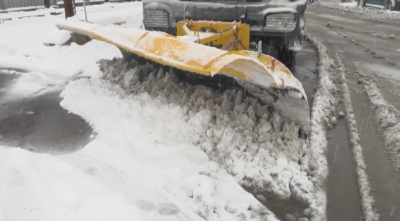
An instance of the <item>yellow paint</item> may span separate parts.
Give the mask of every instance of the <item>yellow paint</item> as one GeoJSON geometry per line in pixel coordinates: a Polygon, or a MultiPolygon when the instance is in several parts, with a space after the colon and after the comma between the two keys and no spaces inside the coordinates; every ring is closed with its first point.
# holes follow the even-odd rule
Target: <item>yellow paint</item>
{"type": "MultiPolygon", "coordinates": [[[[277,88],[282,88],[284,83],[280,79],[283,73],[297,81],[283,64],[276,60],[275,65],[277,72],[271,72],[272,57],[254,52],[243,50],[243,48],[239,43],[236,51],[233,47],[228,51],[224,51],[216,48],[196,43],[186,41],[165,33],[159,32],[152,32],[136,29],[131,29],[115,25],[98,25],[89,23],[64,21],[57,24],[60,29],[76,32],[115,45],[119,48],[131,53],[138,55],[164,65],[199,74],[210,76],[217,74],[222,74],[236,78],[243,79],[255,84],[260,84],[261,80],[263,85],[271,85],[277,88]],[[231,67],[235,65],[235,69],[231,67]]],[[[225,47],[229,42],[235,32],[245,47],[249,47],[249,26],[241,23],[215,22],[200,22],[186,21],[186,23],[182,22],[178,22],[178,34],[184,34],[183,25],[187,25],[191,31],[199,32],[201,27],[208,27],[220,31],[226,30],[231,27],[236,27],[225,34],[220,34],[221,38],[214,36],[208,36],[202,40],[210,40],[215,44],[222,43],[225,47]]]]}
{"type": "Polygon", "coordinates": [[[177,21],[177,36],[184,36],[189,34],[184,30],[184,26],[188,27],[189,30],[194,32],[197,37],[201,31],[201,28],[210,28],[217,31],[213,36],[202,38],[199,37],[199,41],[198,43],[207,45],[211,44],[215,46],[218,45],[222,45],[221,49],[231,45],[228,51],[249,50],[249,45],[250,29],[249,25],[240,23],[232,22],[223,22],[201,21],[187,21],[177,21]],[[234,35],[235,33],[238,39],[236,39],[234,35]],[[237,41],[240,40],[241,44],[237,41]],[[233,46],[236,45],[236,47],[233,46]]]}

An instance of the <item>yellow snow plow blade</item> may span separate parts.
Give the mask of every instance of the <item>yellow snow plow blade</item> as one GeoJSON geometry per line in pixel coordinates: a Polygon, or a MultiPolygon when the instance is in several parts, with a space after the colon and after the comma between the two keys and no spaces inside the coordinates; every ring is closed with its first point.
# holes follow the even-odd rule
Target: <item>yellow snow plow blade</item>
{"type": "MultiPolygon", "coordinates": [[[[177,31],[183,36],[175,36],[162,32],[128,28],[116,25],[102,25],[85,22],[75,21],[63,21],[56,24],[59,29],[66,30],[91,37],[117,46],[124,53],[132,53],[157,63],[190,72],[212,77],[217,74],[221,74],[232,77],[243,84],[252,87],[255,85],[262,88],[273,88],[288,92],[291,98],[290,102],[294,104],[292,97],[296,100],[301,100],[300,109],[297,104],[290,108],[287,104],[279,106],[280,112],[287,112],[287,116],[291,117],[297,113],[292,110],[304,109],[306,114],[301,119],[294,121],[300,124],[309,124],[309,109],[306,95],[302,85],[281,62],[270,56],[257,52],[242,49],[248,47],[249,30],[247,25],[232,23],[228,25],[233,27],[222,32],[212,33],[200,33],[192,23],[186,21],[177,25],[183,29],[177,31]],[[240,46],[237,45],[224,50],[204,45],[213,42],[221,42],[222,46],[232,43],[239,42],[240,46]]],[[[229,26],[220,22],[220,26],[212,25],[216,22],[208,22],[210,28],[224,28],[229,26]]],[[[257,88],[254,92],[256,97],[265,96],[257,88]]],[[[282,94],[274,95],[275,99],[281,99],[282,94]]],[[[282,95],[286,98],[286,94],[282,95]]]]}
{"type": "Polygon", "coordinates": [[[213,76],[217,74],[222,74],[247,81],[265,87],[274,87],[280,89],[291,87],[296,89],[305,97],[304,89],[301,84],[282,63],[270,56],[255,52],[249,51],[226,51],[189,41],[183,40],[175,36],[166,33],[127,28],[115,25],[100,25],[83,22],[78,22],[65,21],[57,23],[58,28],[89,36],[90,37],[113,44],[127,52],[133,53],[158,63],[191,72],[208,76],[213,76]]]}

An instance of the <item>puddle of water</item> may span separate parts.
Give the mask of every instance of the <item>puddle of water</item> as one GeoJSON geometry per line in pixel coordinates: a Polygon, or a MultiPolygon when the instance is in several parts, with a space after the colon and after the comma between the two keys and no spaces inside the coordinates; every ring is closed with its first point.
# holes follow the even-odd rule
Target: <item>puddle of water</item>
{"type": "Polygon", "coordinates": [[[75,151],[83,147],[91,140],[90,137],[93,132],[91,127],[79,116],[69,113],[64,109],[60,105],[61,98],[59,96],[60,92],[53,92],[39,96],[26,98],[18,100],[12,100],[0,105],[0,144],[27,149],[36,152],[41,152],[57,154],[75,151]]]}
{"type": "MultiPolygon", "coordinates": [[[[0,96],[1,100],[2,100],[6,99],[4,98],[12,84],[14,80],[18,78],[19,76],[19,74],[13,74],[2,72],[0,69],[0,96]]],[[[2,103],[1,101],[0,103],[2,103]]]]}

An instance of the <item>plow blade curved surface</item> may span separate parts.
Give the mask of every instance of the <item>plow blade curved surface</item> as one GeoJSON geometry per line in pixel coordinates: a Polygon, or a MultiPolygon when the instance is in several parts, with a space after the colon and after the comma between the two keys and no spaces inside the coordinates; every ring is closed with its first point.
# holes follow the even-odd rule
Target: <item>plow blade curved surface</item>
{"type": "Polygon", "coordinates": [[[277,108],[287,117],[291,118],[303,128],[307,131],[309,127],[309,110],[307,97],[301,83],[293,76],[289,69],[273,57],[256,52],[243,50],[239,51],[227,51],[185,40],[184,38],[178,37],[162,32],[128,28],[116,25],[102,25],[85,22],[75,21],[63,21],[55,24],[60,29],[88,36],[114,45],[126,52],[135,54],[160,64],[186,71],[211,77],[215,75],[220,74],[235,78],[240,84],[258,97],[266,102],[275,102],[279,99],[281,104],[283,100],[288,99],[287,104],[277,108]],[[263,99],[271,96],[271,92],[273,99],[263,99]]]}

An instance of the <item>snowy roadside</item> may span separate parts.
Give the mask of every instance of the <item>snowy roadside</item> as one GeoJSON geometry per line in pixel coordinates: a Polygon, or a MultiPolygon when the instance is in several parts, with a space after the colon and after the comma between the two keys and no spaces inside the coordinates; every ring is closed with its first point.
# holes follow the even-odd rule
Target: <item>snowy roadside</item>
{"type": "MultiPolygon", "coordinates": [[[[9,220],[29,217],[29,219],[54,220],[64,216],[68,220],[151,219],[174,220],[215,220],[219,219],[236,220],[276,220],[275,216],[242,187],[250,188],[256,191],[261,201],[270,195],[285,200],[295,199],[305,204],[308,208],[296,215],[301,219],[303,214],[311,216],[312,220],[325,220],[326,195],[323,184],[328,173],[324,153],[326,147],[325,120],[333,103],[331,94],[334,89],[324,71],[320,70],[320,85],[314,101],[311,142],[298,138],[298,127],[283,120],[278,113],[269,114],[267,107],[235,90],[218,95],[206,88],[176,84],[172,73],[164,73],[151,69],[145,73],[151,73],[147,79],[138,86],[135,77],[143,68],[120,63],[109,59],[121,56],[119,51],[113,46],[94,40],[82,46],[72,43],[68,46],[62,46],[70,34],[56,29],[54,23],[64,16],[49,16],[44,17],[17,19],[0,24],[0,29],[5,35],[0,35],[0,66],[11,69],[20,67],[28,72],[17,80],[11,92],[20,93],[23,84],[35,79],[39,89],[55,85],[63,86],[70,81],[63,93],[62,107],[81,116],[91,124],[97,135],[91,143],[81,150],[74,153],[57,156],[32,153],[24,150],[0,147],[0,176],[3,182],[0,204],[0,219],[9,220]],[[111,75],[115,73],[125,77],[120,82],[131,94],[121,88],[99,78],[102,74],[111,75]],[[101,63],[103,73],[99,72],[96,62],[105,58],[101,63]],[[77,76],[87,76],[91,79],[72,80],[77,76]],[[44,46],[43,43],[54,43],[53,47],[44,46]],[[182,89],[189,89],[184,97],[182,89]]],[[[141,3],[125,3],[134,5],[135,10],[125,9],[129,16],[118,10],[111,12],[108,3],[103,9],[109,15],[104,17],[100,6],[88,17],[100,23],[123,21],[127,27],[139,27],[141,3]]],[[[35,96],[25,91],[24,95],[35,96]]]]}
{"type": "MultiPolygon", "coordinates": [[[[73,42],[66,46],[62,45],[69,40],[71,36],[69,32],[59,30],[55,25],[56,21],[64,20],[64,15],[53,16],[48,13],[52,10],[48,9],[46,17],[38,17],[15,19],[0,24],[0,69],[16,70],[24,72],[18,80],[14,87],[19,89],[25,86],[33,90],[19,91],[16,96],[25,96],[36,93],[39,91],[46,92],[50,87],[57,86],[64,86],[67,81],[74,78],[96,74],[98,69],[96,62],[100,59],[117,57],[121,55],[119,50],[113,46],[97,41],[91,41],[83,46],[79,46],[73,42]]],[[[88,7],[88,13],[90,17],[94,22],[101,23],[108,19],[114,22],[121,22],[126,26],[140,26],[142,17],[141,10],[142,2],[133,2],[131,3],[105,4],[88,7]]],[[[8,12],[8,16],[18,15],[25,12],[8,12]]],[[[83,14],[78,9],[78,16],[74,19],[80,19],[83,14]]]]}
{"type": "Polygon", "coordinates": [[[355,16],[360,18],[378,20],[386,22],[399,23],[400,23],[400,12],[396,11],[380,10],[367,8],[357,7],[357,3],[355,2],[348,3],[344,3],[328,1],[318,1],[314,3],[311,5],[315,6],[327,8],[332,9],[340,13],[351,13],[352,16],[355,16]]]}
{"type": "MultiPolygon", "coordinates": [[[[144,95],[132,100],[130,96],[123,98],[114,92],[115,87],[94,78],[90,83],[87,79],[73,81],[63,93],[63,105],[71,110],[79,110],[99,133],[90,144],[80,151],[59,156],[34,153],[25,150],[0,146],[0,220],[155,220],[238,220],[276,220],[273,215],[250,194],[241,188],[234,179],[216,164],[210,161],[202,151],[183,139],[175,137],[176,133],[167,129],[166,125],[177,123],[185,131],[188,125],[182,123],[184,112],[180,106],[159,105],[160,101],[150,99],[144,95]],[[165,121],[163,127],[155,117],[165,121]]],[[[97,60],[121,56],[117,48],[94,40],[82,46],[73,43],[67,47],[61,45],[70,34],[57,30],[54,23],[63,16],[50,16],[18,19],[3,23],[0,27],[0,59],[2,68],[24,70],[19,78],[15,79],[7,93],[18,96],[38,96],[36,92],[56,86],[61,87],[75,76],[98,76],[97,60]],[[43,43],[53,42],[55,47],[47,47],[43,43]]],[[[124,11],[129,11],[130,16],[121,15],[121,9],[110,12],[108,8],[102,8],[109,15],[98,18],[112,19],[112,22],[124,21],[126,26],[137,25],[141,20],[141,13],[134,14],[132,8],[126,7],[124,11]]],[[[124,6],[133,5],[141,11],[141,3],[128,3],[124,6]]],[[[16,71],[4,71],[5,74],[12,74],[16,71]]]]}
{"type": "Polygon", "coordinates": [[[183,115],[186,113],[178,106],[162,106],[160,102],[145,95],[134,97],[122,97],[116,92],[117,88],[101,81],[82,79],[71,83],[63,93],[64,99],[62,105],[81,113],[93,126],[98,134],[94,140],[83,149],[75,153],[58,156],[32,153],[24,150],[2,147],[0,156],[2,184],[1,210],[5,220],[16,220],[26,217],[30,219],[55,220],[65,217],[69,220],[146,220],[150,219],[169,220],[211,220],[222,219],[235,220],[241,217],[246,220],[253,218],[259,219],[265,215],[267,220],[275,220],[256,199],[246,192],[228,175],[214,163],[210,162],[202,151],[194,147],[183,139],[176,139],[175,131],[168,131],[168,125],[177,124],[184,129],[183,115]],[[159,123],[169,115],[165,125],[159,123]]]}

